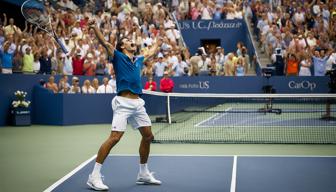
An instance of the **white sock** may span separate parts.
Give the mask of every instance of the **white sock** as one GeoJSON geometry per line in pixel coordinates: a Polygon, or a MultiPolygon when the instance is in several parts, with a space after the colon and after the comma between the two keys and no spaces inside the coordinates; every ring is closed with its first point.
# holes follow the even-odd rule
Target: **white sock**
{"type": "Polygon", "coordinates": [[[140,164],[140,174],[144,174],[149,173],[148,167],[147,163],[143,164],[140,164]]]}
{"type": "Polygon", "coordinates": [[[96,176],[100,176],[101,175],[101,171],[100,173],[102,166],[102,164],[96,162],[94,166],[94,168],[92,172],[92,175],[96,176]]]}

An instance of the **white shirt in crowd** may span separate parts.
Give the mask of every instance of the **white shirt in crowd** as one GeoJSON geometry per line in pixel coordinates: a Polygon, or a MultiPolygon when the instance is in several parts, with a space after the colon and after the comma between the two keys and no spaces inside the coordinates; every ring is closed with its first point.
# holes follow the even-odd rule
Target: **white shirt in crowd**
{"type": "Polygon", "coordinates": [[[201,15],[202,14],[201,18],[204,20],[211,20],[212,18],[212,12],[210,8],[206,6],[207,7],[205,7],[200,11],[202,11],[201,15]]]}
{"type": "Polygon", "coordinates": [[[166,66],[167,68],[167,63],[163,62],[159,63],[161,62],[157,62],[156,64],[155,62],[154,68],[154,72],[155,76],[161,77],[162,75],[163,77],[164,70],[166,66]]]}
{"type": "Polygon", "coordinates": [[[80,37],[84,34],[83,33],[80,27],[76,28],[78,27],[73,27],[72,32],[70,33],[75,34],[77,34],[78,37],[80,37]]]}
{"type": "Polygon", "coordinates": [[[299,76],[311,76],[310,65],[311,67],[311,62],[306,60],[302,60],[300,64],[301,65],[300,67],[299,76]]]}
{"type": "Polygon", "coordinates": [[[36,61],[34,61],[33,66],[33,71],[36,73],[40,71],[40,61],[38,60],[36,61]]]}
{"type": "Polygon", "coordinates": [[[331,70],[332,69],[332,65],[336,65],[336,53],[332,53],[329,57],[327,61],[326,68],[326,70],[331,70]]]}
{"type": "Polygon", "coordinates": [[[178,30],[176,29],[168,29],[167,31],[166,29],[166,34],[169,39],[174,42],[176,42],[176,40],[180,38],[180,34],[178,30]]]}
{"type": "Polygon", "coordinates": [[[175,72],[174,76],[184,76],[186,74],[184,69],[187,68],[188,68],[188,64],[186,62],[182,61],[180,62],[179,62],[175,65],[177,66],[173,66],[175,72]]]}
{"type": "Polygon", "coordinates": [[[86,86],[82,86],[82,93],[85,94],[91,94],[95,93],[95,89],[91,86],[87,88],[86,86]]]}
{"type": "Polygon", "coordinates": [[[210,64],[211,60],[207,57],[205,60],[205,61],[202,59],[199,61],[198,66],[201,72],[202,71],[207,71],[208,69],[208,65],[210,64]]]}
{"type": "Polygon", "coordinates": [[[71,85],[69,92],[67,93],[72,94],[81,93],[81,87],[78,87],[78,91],[76,92],[73,85],[72,87],[71,85]]]}
{"type": "Polygon", "coordinates": [[[310,47],[314,47],[317,43],[317,40],[314,38],[307,38],[307,42],[310,47]]]}
{"type": "Polygon", "coordinates": [[[317,4],[316,3],[313,7],[313,13],[316,15],[320,15],[321,11],[320,6],[317,4]]]}
{"type": "Polygon", "coordinates": [[[174,55],[170,56],[168,59],[168,63],[170,64],[177,65],[178,62],[178,58],[174,55]]]}
{"type": "Polygon", "coordinates": [[[64,61],[63,71],[64,75],[72,75],[73,73],[72,58],[68,56],[65,56],[64,61]]]}
{"type": "Polygon", "coordinates": [[[108,83],[112,88],[112,93],[117,93],[116,82],[116,80],[112,78],[111,78],[108,83]]]}
{"type": "Polygon", "coordinates": [[[109,93],[114,93],[112,88],[109,84],[105,85],[103,84],[104,85],[100,85],[98,88],[97,93],[104,93],[102,94],[109,93]]]}

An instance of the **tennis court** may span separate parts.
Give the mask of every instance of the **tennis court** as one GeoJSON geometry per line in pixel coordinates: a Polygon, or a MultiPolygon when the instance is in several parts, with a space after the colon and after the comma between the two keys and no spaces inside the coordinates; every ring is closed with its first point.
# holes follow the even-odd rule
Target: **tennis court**
{"type": "MultiPolygon", "coordinates": [[[[261,191],[273,186],[273,192],[280,184],[291,189],[299,188],[306,189],[303,185],[310,187],[320,187],[319,191],[330,191],[335,188],[334,184],[329,182],[335,180],[335,166],[336,146],[327,144],[297,144],[293,145],[287,144],[276,145],[266,144],[153,144],[151,148],[151,157],[149,163],[150,168],[164,182],[162,186],[135,186],[135,179],[138,168],[137,154],[140,137],[139,133],[128,128],[124,137],[112,151],[103,168],[106,183],[113,189],[120,189],[120,191],[175,191],[171,189],[186,191],[193,188],[187,188],[194,186],[199,188],[209,186],[207,182],[199,181],[208,176],[215,185],[213,189],[220,189],[229,190],[231,186],[233,162],[235,154],[237,156],[236,183],[236,191],[245,191],[250,188],[257,187],[265,187],[261,191]],[[311,182],[300,182],[308,179],[315,179],[311,182]],[[290,171],[299,170],[294,174],[290,171]]],[[[68,174],[82,163],[87,161],[86,165],[64,183],[68,183],[79,191],[89,191],[86,185],[87,175],[92,168],[93,162],[92,156],[96,154],[101,142],[108,136],[110,129],[110,124],[104,125],[58,126],[4,127],[0,130],[0,149],[1,153],[0,160],[0,191],[23,191],[30,192],[43,191],[68,174]]]]}
{"type": "MultiPolygon", "coordinates": [[[[271,191],[276,192],[290,191],[303,192],[313,192],[317,191],[332,192],[336,187],[336,157],[313,157],[303,156],[299,157],[271,156],[221,156],[157,155],[151,155],[151,168],[157,172],[156,176],[164,182],[161,186],[140,186],[135,184],[135,179],[138,169],[137,163],[139,158],[134,155],[111,155],[105,163],[105,168],[102,172],[105,177],[105,183],[110,186],[110,191],[127,192],[162,192],[166,191],[183,192],[187,191],[198,192],[204,191],[219,192],[267,192],[271,191]]],[[[48,188],[46,191],[89,191],[89,187],[85,185],[87,177],[91,172],[94,164],[95,156],[82,164],[73,171],[48,188]]]]}
{"type": "MultiPolygon", "coordinates": [[[[241,109],[234,108],[234,106],[226,105],[221,113],[216,113],[209,117],[204,117],[203,116],[204,120],[194,125],[195,127],[206,128],[210,128],[226,126],[228,127],[241,126],[250,127],[251,125],[261,127],[268,126],[277,126],[285,128],[292,127],[330,127],[336,126],[336,121],[326,121],[321,119],[321,115],[324,111],[323,110],[313,111],[305,111],[303,110],[299,111],[300,106],[294,105],[289,106],[287,105],[279,106],[279,109],[287,108],[287,110],[282,110],[281,114],[273,113],[254,112],[249,112],[250,107],[245,108],[241,109]],[[299,114],[292,115],[295,113],[301,113],[299,114]],[[235,112],[239,110],[242,112],[235,112]]],[[[323,106],[319,106],[318,108],[323,108],[323,106]]],[[[336,112],[334,108],[332,112],[336,112]]],[[[245,106],[249,106],[246,103],[245,106]]]]}

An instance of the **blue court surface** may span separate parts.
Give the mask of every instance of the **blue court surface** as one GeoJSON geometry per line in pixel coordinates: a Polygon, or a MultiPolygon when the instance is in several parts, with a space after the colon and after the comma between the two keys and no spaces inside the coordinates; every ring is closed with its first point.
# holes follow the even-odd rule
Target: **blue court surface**
{"type": "Polygon", "coordinates": [[[288,128],[297,127],[336,127],[336,121],[328,121],[320,119],[321,115],[316,117],[306,116],[302,115],[302,117],[298,118],[293,115],[289,114],[285,116],[284,115],[268,114],[266,115],[262,113],[252,113],[246,114],[248,113],[238,115],[233,113],[218,113],[195,125],[195,127],[203,127],[207,128],[211,127],[236,126],[243,126],[250,127],[251,125],[259,127],[263,126],[264,127],[276,126],[280,127],[290,127],[288,128]]]}
{"type": "MultiPolygon", "coordinates": [[[[156,172],[155,176],[163,182],[161,186],[139,185],[135,184],[138,167],[139,158],[133,155],[125,156],[114,155],[108,157],[105,162],[102,171],[104,178],[104,183],[110,187],[109,191],[124,192],[336,192],[336,157],[312,157],[304,156],[300,157],[270,156],[195,156],[151,155],[149,165],[151,170],[156,172]]],[[[92,157],[44,191],[74,191],[78,192],[83,191],[91,191],[86,184],[87,179],[92,170],[96,157],[92,157]]]]}

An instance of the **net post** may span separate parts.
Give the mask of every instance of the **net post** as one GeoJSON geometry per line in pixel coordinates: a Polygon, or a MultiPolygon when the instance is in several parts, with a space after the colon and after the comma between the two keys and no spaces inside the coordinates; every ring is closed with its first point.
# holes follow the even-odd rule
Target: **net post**
{"type": "Polygon", "coordinates": [[[167,111],[168,123],[171,124],[171,119],[170,104],[170,96],[168,92],[167,97],[167,111]]]}

